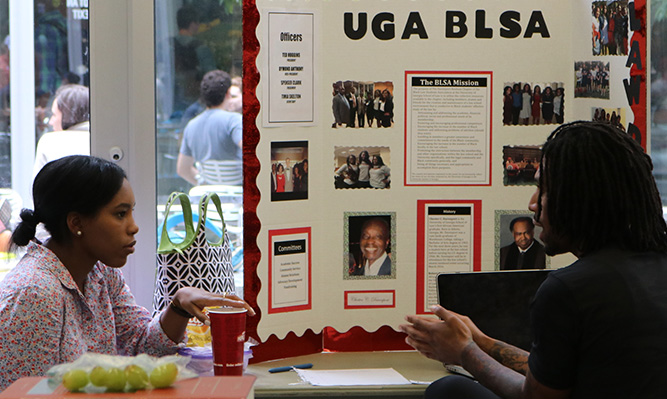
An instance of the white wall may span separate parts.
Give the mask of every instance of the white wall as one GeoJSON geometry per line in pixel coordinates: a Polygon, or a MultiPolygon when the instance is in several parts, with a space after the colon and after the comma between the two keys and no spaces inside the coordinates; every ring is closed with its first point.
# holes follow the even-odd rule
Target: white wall
{"type": "Polygon", "coordinates": [[[131,256],[123,270],[126,279],[139,304],[151,309],[155,270],[156,232],[155,177],[154,46],[154,16],[152,0],[91,0],[89,4],[91,55],[90,61],[91,77],[91,140],[92,154],[108,159],[111,147],[119,147],[125,155],[118,163],[127,171],[136,199],[135,216],[140,229],[137,239],[138,243],[135,254],[131,256]]]}

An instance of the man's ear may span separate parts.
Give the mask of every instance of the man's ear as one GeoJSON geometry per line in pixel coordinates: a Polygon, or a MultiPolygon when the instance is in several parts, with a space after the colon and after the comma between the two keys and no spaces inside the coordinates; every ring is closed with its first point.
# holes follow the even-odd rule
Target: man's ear
{"type": "Polygon", "coordinates": [[[77,212],[70,212],[67,216],[66,220],[68,228],[71,234],[76,235],[78,231],[82,231],[83,227],[83,220],[82,215],[77,212]]]}

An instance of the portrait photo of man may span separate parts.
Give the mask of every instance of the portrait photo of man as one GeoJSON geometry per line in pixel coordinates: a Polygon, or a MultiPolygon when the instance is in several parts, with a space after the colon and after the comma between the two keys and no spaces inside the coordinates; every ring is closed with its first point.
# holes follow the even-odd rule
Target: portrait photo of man
{"type": "Polygon", "coordinates": [[[513,242],[500,248],[500,257],[499,270],[505,270],[542,269],[546,268],[546,256],[544,246],[535,239],[535,226],[532,218],[527,216],[520,216],[512,219],[509,224],[509,229],[513,238],[513,242]]]}
{"type": "Polygon", "coordinates": [[[376,215],[374,216],[354,216],[349,218],[349,233],[348,237],[349,243],[349,266],[347,272],[349,276],[392,276],[392,251],[391,216],[383,215],[376,215]]]}

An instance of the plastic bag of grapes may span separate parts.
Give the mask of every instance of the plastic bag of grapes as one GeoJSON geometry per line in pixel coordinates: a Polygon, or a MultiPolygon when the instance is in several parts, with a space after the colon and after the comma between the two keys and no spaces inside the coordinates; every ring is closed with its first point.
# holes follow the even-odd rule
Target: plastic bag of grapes
{"type": "Polygon", "coordinates": [[[74,362],[57,365],[48,370],[49,384],[54,387],[61,384],[70,392],[85,392],[92,393],[115,392],[131,392],[146,389],[157,389],[170,387],[174,382],[184,379],[197,377],[196,373],[186,367],[190,360],[189,356],[172,355],[158,358],[144,354],[133,356],[118,356],[90,353],[86,353],[74,362]]]}

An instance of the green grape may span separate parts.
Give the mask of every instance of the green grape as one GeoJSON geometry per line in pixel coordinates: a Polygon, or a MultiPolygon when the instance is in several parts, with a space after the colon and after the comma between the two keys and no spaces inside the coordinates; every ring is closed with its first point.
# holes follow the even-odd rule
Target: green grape
{"type": "Polygon", "coordinates": [[[148,386],[149,378],[145,370],[141,367],[137,365],[130,365],[125,368],[125,372],[127,379],[127,381],[132,389],[137,390],[144,389],[148,386]]]}
{"type": "Polygon", "coordinates": [[[150,375],[150,379],[151,385],[155,388],[164,388],[168,387],[174,383],[178,374],[178,369],[175,363],[167,363],[157,367],[152,371],[150,375]]]}
{"type": "Polygon", "coordinates": [[[115,392],[123,391],[125,387],[126,383],[126,378],[124,370],[117,368],[110,368],[107,372],[106,380],[105,385],[108,391],[115,392]]]}
{"type": "Polygon", "coordinates": [[[88,384],[88,373],[81,369],[74,369],[65,373],[62,378],[62,384],[68,391],[73,392],[77,392],[83,388],[88,384]]]}
{"type": "Polygon", "coordinates": [[[100,366],[95,366],[92,370],[89,375],[90,382],[95,386],[102,387],[106,385],[106,381],[108,373],[106,369],[100,366]]]}

